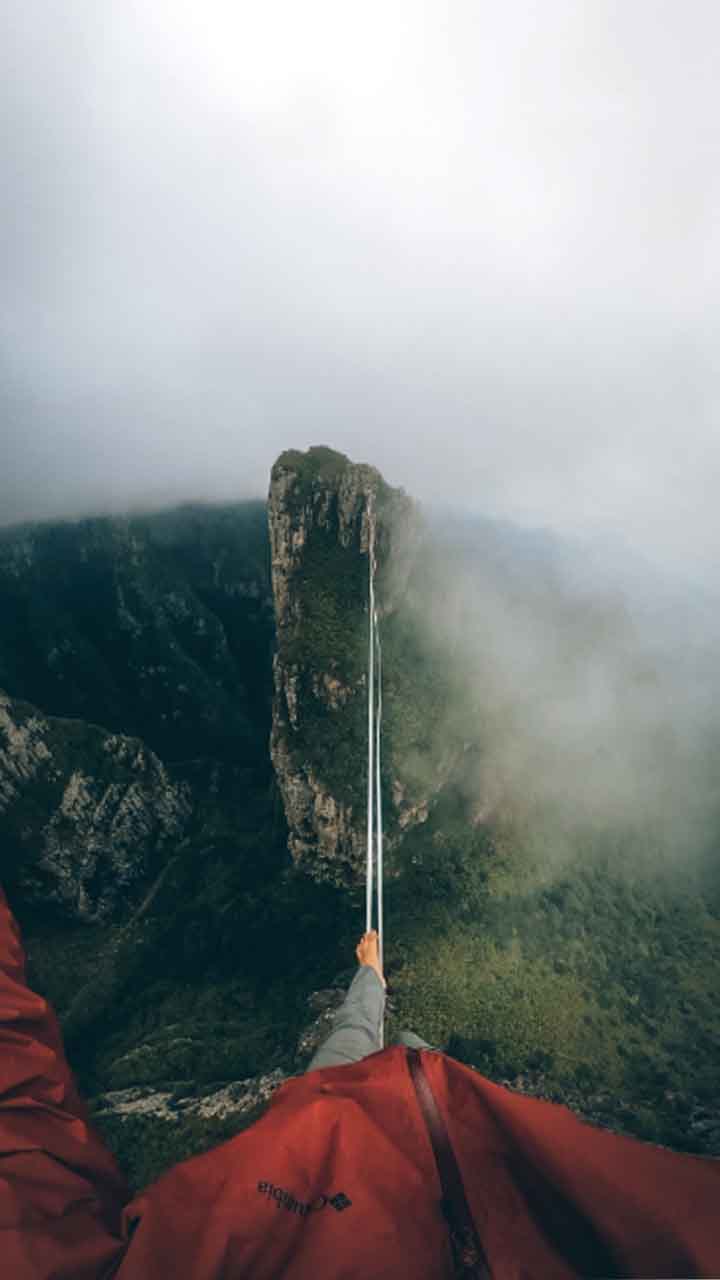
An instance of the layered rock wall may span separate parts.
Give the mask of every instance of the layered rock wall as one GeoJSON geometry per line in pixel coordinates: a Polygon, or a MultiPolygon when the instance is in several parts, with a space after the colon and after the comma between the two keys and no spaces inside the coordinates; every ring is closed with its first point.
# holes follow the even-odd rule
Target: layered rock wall
{"type": "Polygon", "coordinates": [[[103,919],[162,861],[164,851],[181,840],[192,814],[189,788],[172,780],[159,760],[141,741],[79,722],[46,717],[28,704],[14,701],[0,691],[0,838],[3,844],[3,870],[19,884],[26,902],[60,908],[65,915],[89,921],[103,919]]]}

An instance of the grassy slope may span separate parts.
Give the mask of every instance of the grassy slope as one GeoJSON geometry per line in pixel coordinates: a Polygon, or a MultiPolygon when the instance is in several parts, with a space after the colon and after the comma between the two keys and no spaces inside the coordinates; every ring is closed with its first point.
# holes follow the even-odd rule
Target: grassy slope
{"type": "Polygon", "coordinates": [[[661,873],[649,862],[628,872],[626,857],[591,849],[578,849],[578,859],[550,877],[537,849],[488,841],[487,834],[468,827],[459,795],[446,801],[414,841],[415,864],[411,875],[389,894],[388,956],[403,965],[394,981],[397,1025],[413,1026],[427,1039],[500,1081],[525,1075],[550,1097],[584,1096],[605,1119],[641,1136],[687,1150],[704,1149],[685,1124],[690,1105],[711,1102],[715,1097],[720,1024],[715,994],[720,968],[720,915],[709,906],[710,896],[698,876],[690,883],[675,869],[661,873]]]}

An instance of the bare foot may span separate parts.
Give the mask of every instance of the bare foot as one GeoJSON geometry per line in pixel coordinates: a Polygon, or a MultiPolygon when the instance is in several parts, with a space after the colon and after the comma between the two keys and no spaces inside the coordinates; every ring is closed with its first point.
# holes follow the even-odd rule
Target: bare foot
{"type": "Polygon", "coordinates": [[[371,930],[363,935],[356,949],[356,955],[360,965],[368,965],[374,968],[383,983],[383,987],[387,986],[379,961],[378,950],[378,935],[376,930],[371,930]]]}

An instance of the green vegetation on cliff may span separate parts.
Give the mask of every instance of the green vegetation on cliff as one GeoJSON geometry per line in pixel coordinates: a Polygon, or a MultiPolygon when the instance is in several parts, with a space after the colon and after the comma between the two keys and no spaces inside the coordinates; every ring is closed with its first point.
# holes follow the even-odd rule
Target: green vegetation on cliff
{"type": "Polygon", "coordinates": [[[0,688],[39,707],[44,713],[89,721],[110,730],[140,737],[167,762],[210,754],[255,760],[267,739],[270,711],[269,653],[272,641],[272,611],[268,566],[265,504],[257,502],[216,507],[188,506],[177,511],[125,519],[94,519],[3,531],[0,537],[0,688]]]}

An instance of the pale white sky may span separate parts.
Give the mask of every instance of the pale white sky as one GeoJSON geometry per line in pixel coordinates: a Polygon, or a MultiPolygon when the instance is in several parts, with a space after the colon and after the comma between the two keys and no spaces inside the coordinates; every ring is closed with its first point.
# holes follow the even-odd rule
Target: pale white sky
{"type": "Polygon", "coordinates": [[[324,442],[378,467],[413,494],[563,533],[607,535],[692,576],[712,577],[720,546],[720,355],[720,96],[717,73],[720,5],[704,0],[481,0],[307,1],[181,0],[9,0],[0,19],[2,186],[0,329],[0,522],[196,497],[223,498],[265,493],[270,465],[280,449],[324,442]]]}

